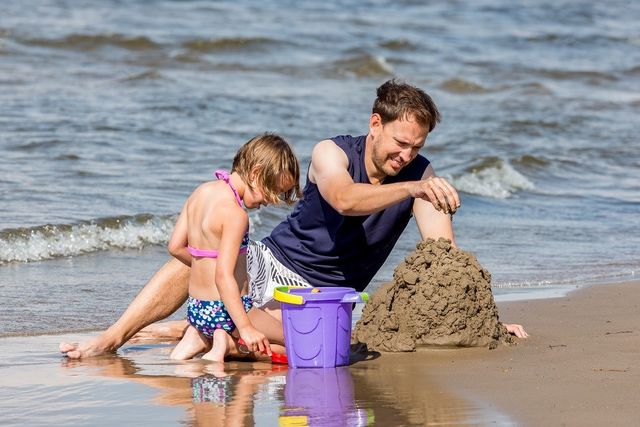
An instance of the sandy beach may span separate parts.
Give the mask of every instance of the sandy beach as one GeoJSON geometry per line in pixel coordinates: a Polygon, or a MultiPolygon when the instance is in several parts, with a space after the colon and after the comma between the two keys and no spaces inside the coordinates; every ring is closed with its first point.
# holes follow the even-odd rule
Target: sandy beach
{"type": "Polygon", "coordinates": [[[53,421],[69,425],[108,425],[107,420],[129,423],[150,422],[159,425],[270,425],[303,421],[320,425],[604,425],[636,425],[640,411],[638,360],[640,345],[640,281],[618,284],[606,284],[580,289],[563,298],[503,303],[499,304],[501,320],[522,322],[526,326],[531,338],[512,347],[482,348],[420,349],[413,353],[372,354],[369,359],[354,362],[350,367],[331,370],[294,369],[263,363],[229,362],[222,367],[198,361],[175,363],[167,360],[172,343],[139,343],[126,345],[117,355],[79,361],[67,361],[56,352],[57,342],[72,337],[55,335],[1,338],[4,356],[0,363],[0,407],[7,425],[45,425],[53,421]]]}
{"type": "Polygon", "coordinates": [[[597,285],[575,291],[563,298],[503,303],[499,304],[501,320],[509,322],[520,322],[526,326],[531,338],[513,347],[500,347],[494,351],[482,348],[434,350],[423,349],[415,353],[386,355],[372,363],[389,363],[415,373],[413,390],[420,390],[422,381],[427,378],[430,385],[435,383],[455,395],[485,409],[494,408],[498,414],[508,414],[510,421],[520,425],[565,425],[570,426],[637,425],[640,415],[640,398],[638,394],[640,342],[640,281],[618,284],[597,285]]]}

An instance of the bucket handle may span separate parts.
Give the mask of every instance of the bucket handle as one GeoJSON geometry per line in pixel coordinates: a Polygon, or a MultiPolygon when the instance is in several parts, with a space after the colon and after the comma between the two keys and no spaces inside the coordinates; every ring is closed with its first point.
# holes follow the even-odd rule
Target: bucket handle
{"type": "Polygon", "coordinates": [[[368,293],[364,292],[354,292],[344,296],[341,301],[341,303],[355,303],[366,302],[370,299],[368,293]]]}
{"type": "Polygon", "coordinates": [[[289,293],[289,287],[285,286],[280,286],[275,288],[274,293],[274,299],[277,301],[297,305],[301,305],[305,303],[303,296],[289,293]]]}
{"type": "MultiPolygon", "coordinates": [[[[296,305],[301,305],[306,302],[303,296],[289,293],[289,287],[285,286],[280,286],[275,288],[274,293],[274,299],[277,301],[291,304],[296,305]]],[[[353,292],[343,296],[341,303],[357,303],[366,302],[370,299],[368,293],[364,292],[353,292]]]]}

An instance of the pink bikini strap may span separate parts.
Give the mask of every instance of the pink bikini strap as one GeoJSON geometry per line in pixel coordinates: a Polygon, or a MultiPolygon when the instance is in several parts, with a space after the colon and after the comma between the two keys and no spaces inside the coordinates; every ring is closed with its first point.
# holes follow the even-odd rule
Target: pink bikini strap
{"type": "Polygon", "coordinates": [[[216,258],[217,258],[219,254],[217,250],[207,250],[199,249],[189,246],[188,245],[187,249],[189,253],[190,254],[195,257],[216,258]]]}
{"type": "Polygon", "coordinates": [[[243,202],[239,195],[237,191],[230,181],[230,175],[227,171],[223,170],[216,170],[215,173],[216,178],[224,180],[229,186],[232,190],[235,196],[238,203],[242,208],[243,206],[243,202]]]}
{"type": "MultiPolygon", "coordinates": [[[[190,255],[201,258],[217,258],[219,255],[219,251],[217,250],[198,249],[191,246],[187,246],[187,249],[190,255]]],[[[242,246],[239,251],[240,255],[245,253],[249,250],[246,246],[242,246]]]]}

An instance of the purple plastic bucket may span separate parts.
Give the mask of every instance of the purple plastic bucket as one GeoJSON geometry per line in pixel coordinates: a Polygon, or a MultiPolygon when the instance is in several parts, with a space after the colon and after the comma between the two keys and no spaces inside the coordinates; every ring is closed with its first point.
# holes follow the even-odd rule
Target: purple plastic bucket
{"type": "Polygon", "coordinates": [[[368,297],[367,293],[358,293],[352,288],[341,287],[329,288],[296,288],[278,287],[274,294],[275,299],[282,303],[282,317],[285,341],[289,366],[295,368],[329,368],[349,364],[349,349],[351,333],[352,313],[352,303],[367,301],[368,297]]]}

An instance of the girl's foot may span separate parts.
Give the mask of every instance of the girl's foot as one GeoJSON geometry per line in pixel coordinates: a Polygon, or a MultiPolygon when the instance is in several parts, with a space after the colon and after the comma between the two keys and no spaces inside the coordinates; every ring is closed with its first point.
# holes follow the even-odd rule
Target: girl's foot
{"type": "Polygon", "coordinates": [[[213,345],[210,351],[203,355],[202,359],[217,362],[224,362],[224,357],[228,354],[230,349],[234,344],[231,336],[227,332],[222,329],[217,329],[214,333],[213,341],[213,345]]]}
{"type": "Polygon", "coordinates": [[[198,354],[208,350],[210,344],[208,339],[193,327],[189,326],[186,331],[183,338],[176,346],[169,357],[174,360],[186,360],[191,358],[198,354]]]}

